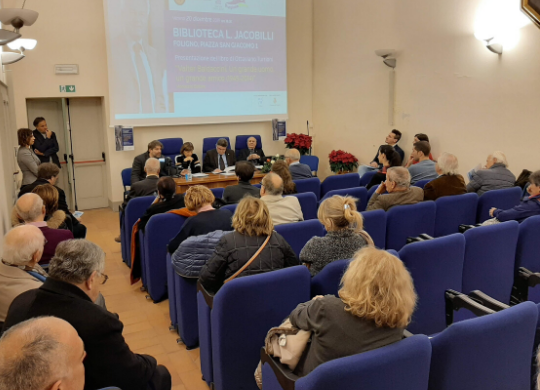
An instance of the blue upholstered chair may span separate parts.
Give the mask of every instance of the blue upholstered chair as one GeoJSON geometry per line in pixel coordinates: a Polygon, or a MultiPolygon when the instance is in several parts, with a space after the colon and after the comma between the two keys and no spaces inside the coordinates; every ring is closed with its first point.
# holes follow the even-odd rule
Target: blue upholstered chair
{"type": "Polygon", "coordinates": [[[136,222],[145,212],[155,199],[154,195],[130,199],[122,216],[123,219],[121,233],[122,256],[125,263],[131,268],[131,238],[133,227],[136,222]]]}
{"type": "Polygon", "coordinates": [[[32,276],[38,280],[45,283],[46,277],[34,271],[29,271],[28,273],[32,276]]]}
{"type": "Polygon", "coordinates": [[[166,139],[159,139],[158,141],[162,143],[163,145],[162,155],[165,157],[170,157],[174,163],[176,156],[180,154],[180,151],[183,145],[183,138],[168,138],[166,139]]]}
{"type": "Polygon", "coordinates": [[[428,183],[433,180],[431,179],[426,179],[424,180],[420,180],[416,182],[416,183],[412,185],[423,189],[427,183],[428,183]]]}
{"type": "Polygon", "coordinates": [[[350,188],[358,187],[360,182],[360,176],[356,173],[348,173],[350,174],[336,175],[327,177],[321,184],[321,198],[329,192],[335,190],[350,188]]]}
{"type": "Polygon", "coordinates": [[[175,278],[176,274],[172,265],[171,256],[168,252],[166,258],[166,264],[167,286],[167,290],[169,301],[169,314],[171,322],[170,330],[177,329],[178,323],[177,318],[176,305],[176,297],[175,286],[176,282],[175,278]]]}
{"type": "Polygon", "coordinates": [[[364,174],[360,179],[359,185],[365,187],[368,185],[373,177],[379,171],[374,170],[373,171],[369,171],[364,174]]]}
{"type": "MultiPolygon", "coordinates": [[[[378,189],[379,185],[374,185],[368,190],[367,199],[368,204],[369,202],[369,201],[374,193],[378,189]]],[[[366,207],[367,209],[367,206],[366,207]]]]}
{"type": "Polygon", "coordinates": [[[357,204],[357,210],[360,212],[365,210],[367,205],[367,191],[365,187],[356,187],[354,188],[350,188],[335,190],[330,191],[323,196],[320,202],[320,205],[325,200],[335,195],[344,196],[350,196],[358,199],[357,204]]]}
{"type": "MultiPolygon", "coordinates": [[[[535,273],[540,272],[540,253],[538,249],[538,235],[540,231],[540,216],[534,216],[528,218],[519,225],[519,236],[517,244],[515,269],[516,273],[520,267],[523,267],[530,271],[535,273]]],[[[536,303],[540,303],[540,285],[528,289],[528,299],[536,303]]]]}
{"type": "Polygon", "coordinates": [[[326,235],[326,231],[321,223],[316,219],[275,226],[275,231],[282,235],[292,248],[298,257],[300,252],[307,242],[313,237],[321,237],[326,235]]]}
{"type": "Polygon", "coordinates": [[[217,141],[222,138],[226,139],[228,141],[228,145],[227,149],[231,149],[231,145],[229,137],[211,137],[207,138],[203,138],[203,153],[202,157],[203,161],[207,152],[216,148],[217,141]]]}
{"type": "Polygon", "coordinates": [[[232,204],[230,205],[226,205],[220,208],[222,209],[231,211],[231,212],[234,216],[234,214],[238,205],[236,204],[232,204]]]}
{"type": "Polygon", "coordinates": [[[322,295],[333,295],[338,296],[338,292],[341,280],[341,279],[349,264],[350,259],[336,260],[328,264],[316,275],[311,279],[311,296],[322,295]]]}
{"type": "Polygon", "coordinates": [[[286,195],[289,196],[293,196],[298,198],[302,211],[304,220],[317,219],[318,201],[317,197],[312,193],[297,193],[299,194],[286,195]]]}
{"type": "Polygon", "coordinates": [[[332,389],[347,390],[378,390],[382,389],[403,390],[427,390],[429,378],[429,369],[431,357],[431,347],[429,339],[423,335],[416,335],[393,344],[367,352],[326,362],[304,377],[299,378],[287,371],[292,379],[284,381],[286,385],[282,386],[275,372],[284,367],[264,355],[261,351],[264,390],[328,390],[332,389]]]}
{"type": "Polygon", "coordinates": [[[452,289],[461,292],[462,284],[462,277],[465,248],[465,238],[461,233],[435,239],[430,241],[417,242],[407,245],[399,251],[399,256],[409,271],[413,279],[418,297],[418,302],[411,323],[407,329],[413,333],[421,333],[429,335],[439,332],[446,328],[445,305],[445,290],[452,289]]]}
{"type": "Polygon", "coordinates": [[[215,198],[223,198],[224,188],[212,188],[211,191],[214,194],[215,198]]]}
{"type": "Polygon", "coordinates": [[[317,178],[309,178],[311,179],[307,179],[297,180],[293,181],[296,185],[297,192],[300,193],[311,192],[315,194],[318,200],[320,199],[321,185],[321,181],[317,178]]]}
{"type": "Polygon", "coordinates": [[[529,390],[531,386],[531,356],[537,323],[538,311],[536,305],[531,302],[526,302],[496,313],[453,324],[441,333],[431,338],[432,350],[429,384],[429,390],[505,390],[509,389],[520,390],[529,390]]]}
{"type": "Polygon", "coordinates": [[[236,136],[235,147],[236,158],[238,161],[239,154],[241,150],[246,149],[248,148],[247,144],[247,140],[251,137],[252,137],[256,138],[257,142],[257,144],[256,148],[259,149],[263,149],[261,137],[260,135],[238,135],[236,136]]]}
{"type": "MultiPolygon", "coordinates": [[[[173,284],[173,288],[169,287],[169,301],[171,301],[171,289],[173,294],[172,301],[169,306],[175,305],[172,309],[174,312],[174,320],[177,325],[178,332],[181,340],[186,346],[188,350],[195,348],[199,345],[199,332],[198,323],[197,300],[197,278],[188,278],[178,275],[171,263],[169,253],[167,256],[167,265],[171,270],[171,277],[173,284]]],[[[170,317],[173,318],[172,312],[170,317]]]]}
{"type": "Polygon", "coordinates": [[[385,249],[386,245],[387,214],[384,210],[374,210],[372,211],[367,211],[361,212],[363,218],[364,230],[370,235],[374,242],[376,247],[380,249],[385,249]]]}
{"type": "Polygon", "coordinates": [[[449,196],[439,198],[435,201],[436,205],[435,230],[435,237],[443,236],[459,232],[459,225],[463,224],[470,225],[474,225],[476,222],[476,218],[478,202],[478,197],[476,193],[468,193],[468,194],[449,196]]]}
{"type": "Polygon", "coordinates": [[[396,206],[391,208],[387,213],[386,247],[390,249],[400,250],[406,243],[407,237],[415,237],[424,233],[433,236],[435,223],[436,209],[435,202],[431,201],[425,201],[414,205],[396,206]]]}
{"type": "Polygon", "coordinates": [[[479,197],[477,213],[477,223],[481,223],[491,218],[489,215],[489,210],[493,207],[501,209],[508,209],[512,208],[520,203],[522,190],[519,186],[505,189],[488,191],[479,197]]]}
{"type": "Polygon", "coordinates": [[[131,187],[131,178],[132,168],[127,168],[122,170],[121,174],[122,182],[124,190],[123,196],[125,200],[129,191],[128,187],[131,187]]]}
{"type": "Polygon", "coordinates": [[[319,164],[319,159],[317,156],[307,155],[302,155],[300,158],[300,163],[308,165],[316,177],[317,175],[319,164]]]}

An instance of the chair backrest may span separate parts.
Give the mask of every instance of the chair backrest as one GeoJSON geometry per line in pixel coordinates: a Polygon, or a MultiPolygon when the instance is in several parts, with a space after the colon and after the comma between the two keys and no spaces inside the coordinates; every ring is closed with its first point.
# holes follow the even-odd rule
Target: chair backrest
{"type": "Polygon", "coordinates": [[[344,196],[350,196],[354,197],[358,199],[357,204],[357,210],[360,212],[365,210],[367,205],[367,189],[364,187],[356,187],[352,188],[334,190],[330,191],[323,196],[320,203],[329,198],[335,195],[344,196]]]}
{"type": "Polygon", "coordinates": [[[225,209],[231,211],[231,212],[234,216],[234,214],[238,205],[236,204],[232,204],[230,205],[226,205],[221,207],[221,209],[225,209]]]}
{"type": "Polygon", "coordinates": [[[341,279],[348,266],[350,259],[339,260],[334,261],[325,266],[319,273],[312,278],[311,285],[311,296],[322,295],[333,295],[338,296],[338,292],[341,279]]]}
{"type": "Polygon", "coordinates": [[[125,254],[126,258],[124,260],[127,262],[128,266],[131,266],[131,241],[132,231],[133,227],[136,222],[145,212],[148,209],[155,199],[155,196],[147,196],[143,197],[139,197],[131,199],[128,203],[125,210],[124,216],[123,228],[124,240],[123,245],[125,245],[125,254]]]}
{"type": "Polygon", "coordinates": [[[500,224],[485,226],[467,230],[464,234],[466,240],[462,292],[467,294],[473,290],[480,290],[495,299],[509,305],[514,278],[514,271],[517,243],[519,232],[519,224],[515,221],[509,221],[500,224]]]}
{"type": "Polygon", "coordinates": [[[387,346],[363,353],[330,361],[321,365],[308,375],[299,379],[295,385],[295,390],[327,390],[331,389],[350,390],[378,390],[382,389],[403,390],[427,390],[429,378],[429,369],[431,357],[431,345],[426,335],[416,335],[387,346]]]}
{"type": "MultiPolygon", "coordinates": [[[[519,231],[519,236],[517,244],[516,257],[516,270],[520,267],[524,267],[533,272],[540,272],[540,253],[538,250],[538,235],[540,231],[540,216],[534,216],[528,218],[520,224],[519,231]]],[[[536,303],[540,303],[540,285],[533,288],[529,288],[529,294],[528,299],[536,303]]]]}
{"type": "Polygon", "coordinates": [[[165,157],[170,157],[174,164],[175,156],[179,155],[181,149],[183,145],[183,138],[168,138],[166,139],[159,139],[158,141],[162,143],[163,145],[162,155],[165,157]]]}
{"type": "Polygon", "coordinates": [[[212,188],[211,190],[215,197],[216,198],[223,198],[224,188],[212,188]]]}
{"type": "Polygon", "coordinates": [[[305,164],[309,166],[311,171],[317,173],[319,165],[319,159],[317,156],[309,155],[302,155],[300,158],[300,163],[305,164]]]}
{"type": "Polygon", "coordinates": [[[262,149],[262,143],[261,136],[259,135],[237,135],[236,138],[235,144],[235,148],[236,158],[238,159],[240,151],[244,149],[247,149],[247,140],[251,137],[252,137],[256,138],[257,142],[256,148],[258,149],[262,149]]]}
{"type": "Polygon", "coordinates": [[[409,244],[399,251],[399,255],[412,276],[418,297],[417,306],[413,315],[412,321],[408,328],[413,333],[421,333],[429,335],[442,331],[446,327],[445,306],[445,291],[450,288],[461,292],[464,254],[465,250],[465,238],[460,233],[431,240],[409,244]]]}
{"type": "Polygon", "coordinates": [[[327,177],[321,184],[321,197],[322,197],[332,190],[336,190],[348,188],[358,187],[360,182],[360,176],[356,173],[348,173],[350,174],[336,175],[327,177]]]}
{"type": "Polygon", "coordinates": [[[375,192],[378,189],[379,185],[374,185],[368,190],[367,199],[368,203],[372,196],[375,192]]]}
{"type": "Polygon", "coordinates": [[[311,192],[315,194],[318,200],[320,199],[321,185],[319,178],[314,178],[298,180],[293,181],[296,185],[297,192],[300,193],[311,192]]]}
{"type": "Polygon", "coordinates": [[[414,205],[396,206],[391,208],[387,213],[386,247],[390,249],[400,250],[406,243],[408,237],[414,237],[424,233],[433,236],[435,223],[436,211],[435,201],[425,201],[414,205]]]}
{"type": "Polygon", "coordinates": [[[28,273],[32,276],[38,280],[45,283],[46,277],[34,271],[29,271],[28,273]]]}
{"type": "Polygon", "coordinates": [[[124,191],[128,191],[126,187],[130,187],[131,185],[131,178],[132,168],[126,168],[122,170],[121,175],[123,187],[124,187],[124,191]]]}
{"type": "Polygon", "coordinates": [[[204,138],[203,141],[203,154],[202,158],[204,159],[204,157],[209,150],[212,150],[216,148],[217,141],[222,138],[226,139],[228,141],[228,145],[227,149],[231,149],[231,145],[229,137],[210,137],[208,138],[204,138]]]}
{"type": "Polygon", "coordinates": [[[375,210],[369,211],[361,212],[364,222],[364,229],[372,238],[374,242],[376,247],[380,249],[385,249],[386,245],[387,214],[384,210],[375,210]]]}
{"type": "Polygon", "coordinates": [[[460,224],[474,225],[476,222],[476,218],[478,202],[478,197],[476,193],[469,193],[467,194],[441,197],[435,201],[436,205],[435,230],[434,233],[436,237],[444,236],[451,234],[458,233],[460,224]]]}
{"type": "Polygon", "coordinates": [[[491,218],[489,215],[489,210],[493,207],[504,210],[512,208],[520,203],[521,195],[522,191],[520,187],[513,187],[504,189],[488,191],[479,197],[477,213],[477,222],[481,223],[491,218]]]}
{"type": "Polygon", "coordinates": [[[298,257],[300,252],[307,242],[313,237],[322,237],[326,235],[326,232],[322,224],[316,219],[309,220],[275,226],[275,231],[282,235],[292,248],[298,257]]]}
{"type": "Polygon", "coordinates": [[[415,186],[423,189],[427,183],[428,183],[434,179],[425,179],[423,180],[418,181],[414,184],[413,185],[415,186]]]}
{"type": "Polygon", "coordinates": [[[289,196],[293,196],[298,198],[303,214],[304,220],[317,219],[318,201],[316,196],[312,193],[297,193],[299,194],[286,195],[289,196]]]}
{"type": "Polygon", "coordinates": [[[360,177],[360,180],[359,185],[364,187],[368,185],[373,177],[379,171],[375,170],[373,170],[365,173],[360,177]]]}
{"type": "Polygon", "coordinates": [[[518,305],[496,313],[453,324],[440,334],[431,338],[432,350],[429,385],[429,390],[504,390],[511,389],[529,390],[531,378],[531,356],[537,322],[538,310],[533,302],[525,302],[518,305]]]}
{"type": "Polygon", "coordinates": [[[250,276],[237,278],[221,288],[215,296],[211,313],[211,331],[212,357],[214,369],[214,381],[216,390],[237,389],[252,389],[254,385],[253,373],[260,359],[260,349],[270,328],[279,325],[291,312],[298,304],[308,301],[310,297],[310,274],[305,266],[297,266],[276,271],[250,276]]]}

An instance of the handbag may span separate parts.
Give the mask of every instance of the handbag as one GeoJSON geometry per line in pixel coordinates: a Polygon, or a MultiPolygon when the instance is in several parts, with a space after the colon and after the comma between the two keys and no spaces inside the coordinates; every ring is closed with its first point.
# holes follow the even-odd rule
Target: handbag
{"type": "Polygon", "coordinates": [[[270,233],[254,255],[243,266],[234,274],[223,282],[225,284],[231,281],[240,275],[259,255],[266,246],[268,243],[271,237],[272,233],[270,233]]]}

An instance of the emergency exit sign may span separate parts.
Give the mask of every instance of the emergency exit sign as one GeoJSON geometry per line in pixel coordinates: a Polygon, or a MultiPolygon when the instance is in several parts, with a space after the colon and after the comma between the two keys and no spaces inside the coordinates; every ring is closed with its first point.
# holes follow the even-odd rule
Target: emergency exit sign
{"type": "Polygon", "coordinates": [[[76,86],[74,85],[61,85],[59,86],[61,94],[62,93],[75,93],[76,91],[76,86]]]}

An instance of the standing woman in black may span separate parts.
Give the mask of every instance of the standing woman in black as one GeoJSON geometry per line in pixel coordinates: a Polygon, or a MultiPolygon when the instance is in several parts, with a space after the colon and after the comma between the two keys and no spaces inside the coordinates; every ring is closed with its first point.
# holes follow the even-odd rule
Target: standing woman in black
{"type": "Polygon", "coordinates": [[[197,173],[201,172],[201,164],[197,155],[193,153],[194,147],[191,142],[187,142],[183,144],[183,145],[180,151],[180,155],[176,156],[175,160],[177,166],[181,166],[183,170],[182,170],[181,174],[183,175],[187,174],[189,167],[192,173],[197,173]]]}

